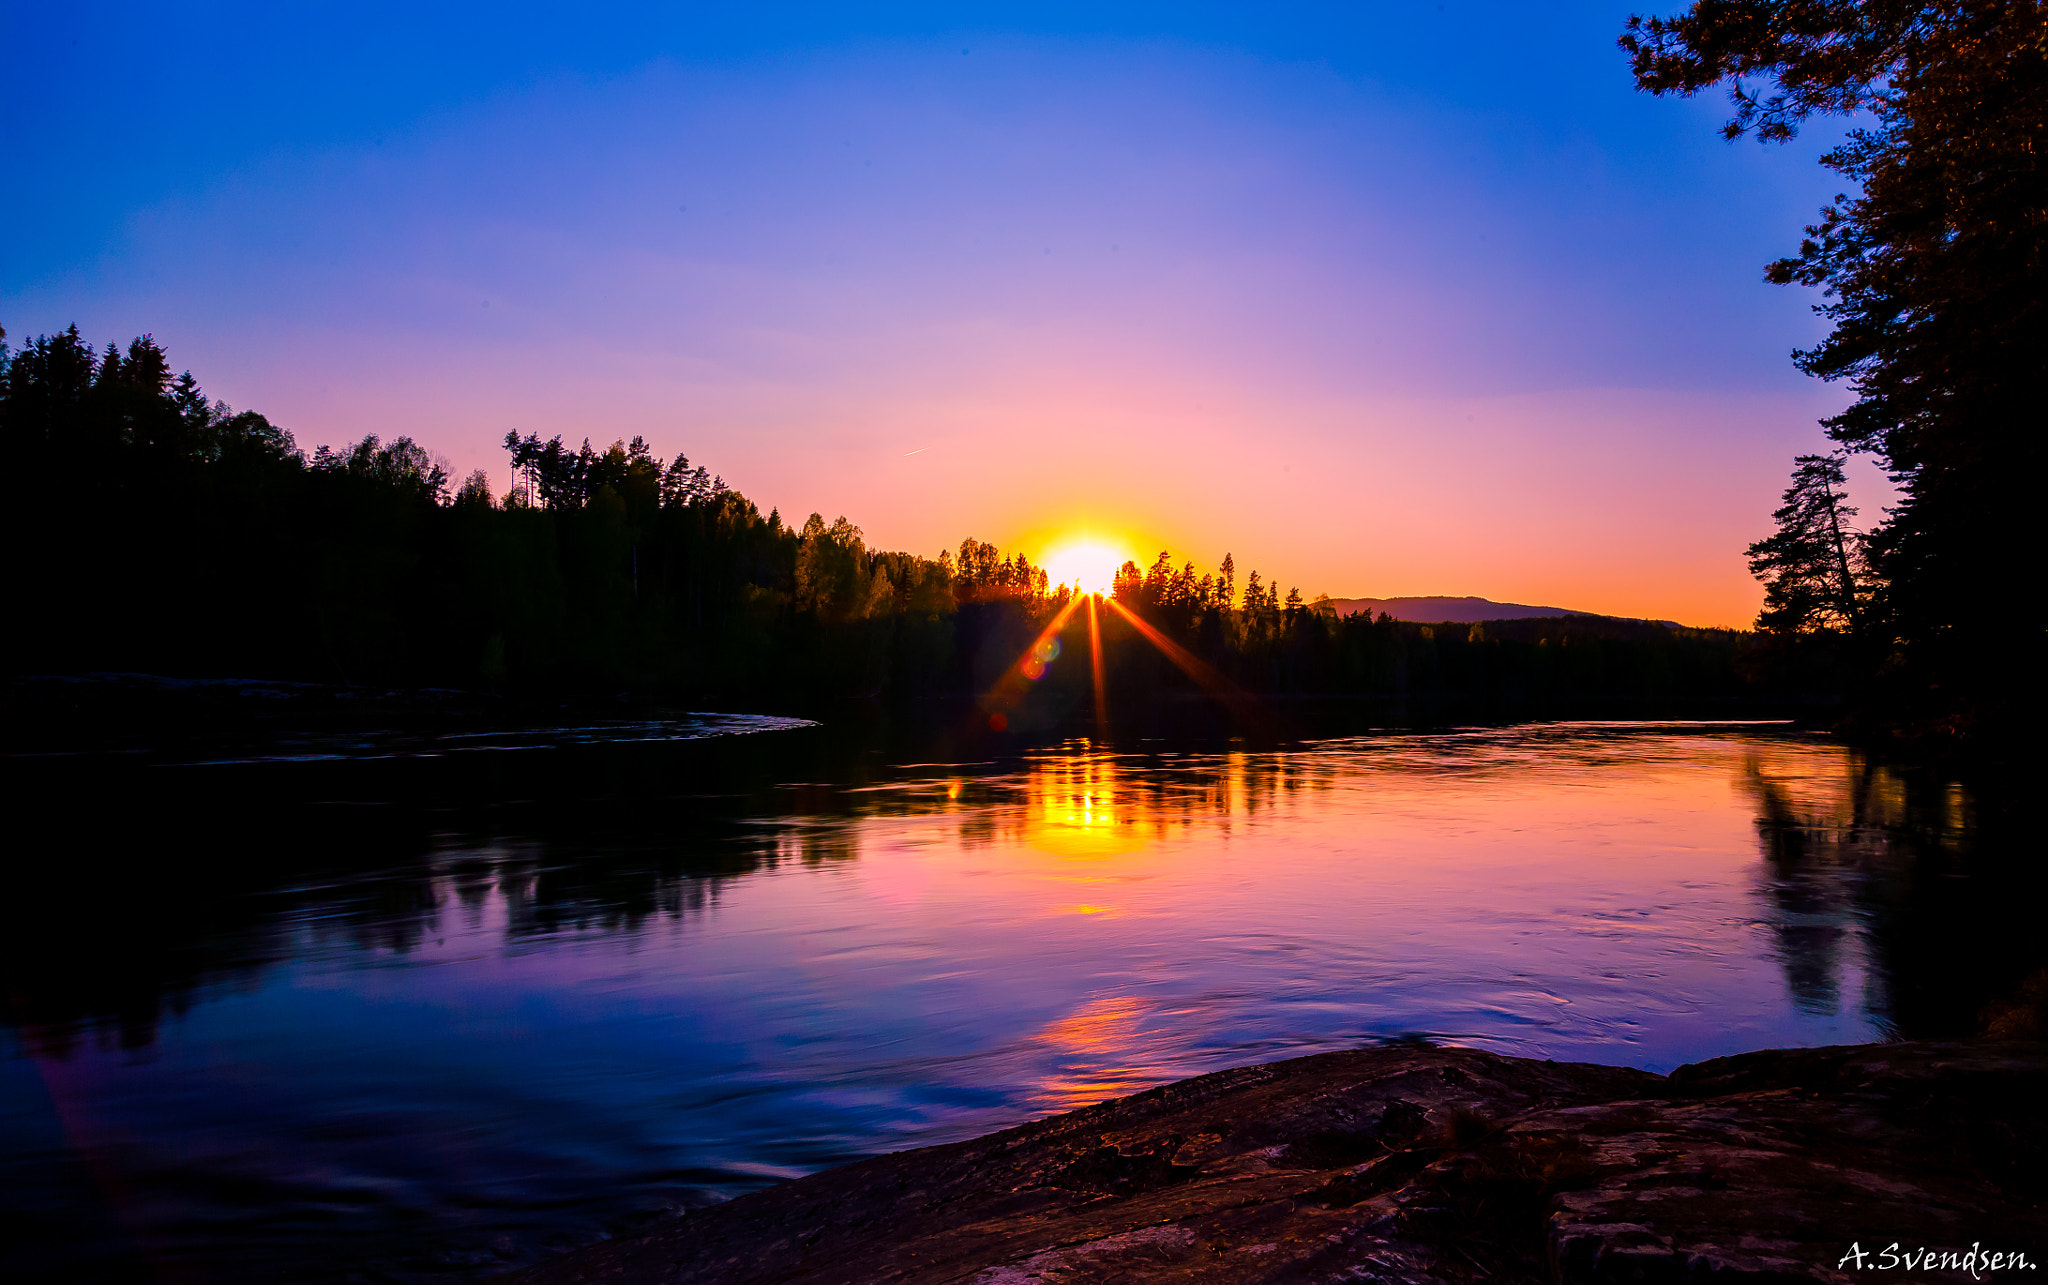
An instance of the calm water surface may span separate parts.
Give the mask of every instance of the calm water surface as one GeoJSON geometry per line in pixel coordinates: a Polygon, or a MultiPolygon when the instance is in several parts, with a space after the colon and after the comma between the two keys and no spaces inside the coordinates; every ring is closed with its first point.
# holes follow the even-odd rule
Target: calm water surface
{"type": "Polygon", "coordinates": [[[131,769],[132,779],[201,793],[202,802],[67,848],[53,831],[36,857],[68,871],[17,911],[0,1060],[0,1130],[17,1269],[54,1276],[214,1281],[467,1279],[650,1217],[877,1152],[953,1140],[1206,1070],[1414,1035],[1506,1053],[1654,1068],[1758,1047],[1881,1040],[1928,985],[1910,923],[1931,879],[1957,907],[1985,894],[1966,861],[1971,801],[1959,788],[1923,797],[1842,747],[1769,727],[1558,725],[1328,741],[1277,752],[1109,752],[1078,742],[980,763],[870,762],[818,781],[760,747],[818,731],[741,719],[423,746],[388,736],[131,769]],[[291,775],[351,757],[383,764],[371,785],[291,775]],[[716,755],[665,761],[650,746],[717,736],[716,755]],[[598,784],[561,807],[542,797],[555,776],[598,784]],[[463,748],[475,751],[465,773],[420,783],[463,748]],[[607,757],[578,765],[552,759],[596,740],[607,757]],[[224,886],[201,877],[212,861],[236,872],[224,886]]]}

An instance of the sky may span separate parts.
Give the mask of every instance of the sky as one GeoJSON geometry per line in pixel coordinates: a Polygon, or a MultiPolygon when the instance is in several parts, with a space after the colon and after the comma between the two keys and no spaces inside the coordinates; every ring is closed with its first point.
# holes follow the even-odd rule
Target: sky
{"type": "MultiPolygon", "coordinates": [[[[1159,550],[1331,596],[1470,595],[1706,625],[1747,625],[1762,600],[1742,548],[1766,533],[1794,455],[1827,448],[1816,422],[1849,396],[1797,373],[1788,354],[1824,333],[1811,292],[1761,281],[1841,182],[1817,166],[1827,129],[1780,147],[1719,139],[1727,102],[1637,95],[1615,44],[1628,4],[1069,5],[455,6],[201,3],[59,5],[0,8],[0,320],[12,342],[74,324],[98,345],[149,331],[215,398],[268,415],[305,446],[402,435],[507,487],[506,431],[598,445],[642,434],[663,457],[680,451],[785,518],[848,516],[875,546],[934,555],[969,536],[1038,558],[1087,535],[1149,562],[1159,550]]],[[[1889,492],[1861,463],[1852,476],[1868,521],[1889,492]]]]}

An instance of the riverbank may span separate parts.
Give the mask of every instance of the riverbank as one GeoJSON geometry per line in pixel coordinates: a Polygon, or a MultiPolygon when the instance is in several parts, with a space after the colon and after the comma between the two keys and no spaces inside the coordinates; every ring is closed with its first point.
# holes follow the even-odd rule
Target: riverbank
{"type": "MultiPolygon", "coordinates": [[[[992,727],[978,688],[903,697],[729,696],[681,688],[456,688],[359,685],[227,676],[196,677],[124,672],[65,672],[0,676],[0,754],[175,752],[196,744],[259,746],[268,741],[396,728],[427,736],[597,721],[665,719],[709,712],[803,718],[871,737],[879,730],[926,753],[940,742],[965,758],[1005,753],[1073,738],[1105,739],[1090,704],[1069,699],[1007,708],[1000,729],[992,727]]],[[[1692,720],[1791,723],[1831,717],[1828,707],[1796,702],[1579,700],[1556,702],[1478,699],[1443,693],[1268,692],[1256,696],[1261,715],[1242,726],[1206,693],[1166,691],[1112,704],[1118,743],[1165,742],[1176,746],[1277,745],[1377,732],[1414,732],[1563,720],[1655,723],[1692,720]]]]}
{"type": "Polygon", "coordinates": [[[2034,1280],[2048,1249],[2048,1044],[2009,1042],[1903,1042],[1751,1053],[1699,1063],[1664,1076],[1623,1068],[1511,1058],[1469,1049],[1400,1046],[1325,1054],[1210,1074],[961,1143],[877,1157],[689,1213],[637,1238],[608,1242],[505,1278],[507,1285],[663,1282],[901,1283],[1388,1281],[1408,1283],[1860,1280],[1853,1251],[1883,1280],[1970,1279],[1971,1270],[1908,1270],[1906,1253],[1980,1250],[1974,1275],[2034,1280]]]}

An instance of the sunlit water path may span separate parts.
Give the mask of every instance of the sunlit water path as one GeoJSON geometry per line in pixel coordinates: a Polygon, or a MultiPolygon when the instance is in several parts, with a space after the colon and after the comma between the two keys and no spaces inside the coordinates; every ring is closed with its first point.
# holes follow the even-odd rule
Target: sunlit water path
{"type": "MultiPolygon", "coordinates": [[[[150,1007],[52,1017],[31,976],[11,979],[17,1020],[0,1037],[1,1136],[24,1270],[184,1280],[454,1279],[488,1272],[664,1209],[703,1202],[867,1154],[960,1138],[1195,1073],[1295,1054],[1417,1036],[1515,1054],[1658,1068],[1750,1048],[1883,1039],[1895,1018],[1886,916],[1967,829],[1968,799],[1957,790],[1909,823],[1901,783],[1841,747],[1771,728],[1554,726],[1330,741],[1281,752],[1107,753],[1077,742],[997,763],[899,765],[846,783],[789,781],[751,797],[714,827],[692,826],[688,790],[592,843],[568,844],[545,826],[452,827],[415,852],[310,879],[290,876],[293,834],[277,835],[279,878],[247,892],[248,914],[194,934],[233,966],[197,964],[150,1007]]],[[[91,906],[50,907],[90,929],[91,906]]]]}

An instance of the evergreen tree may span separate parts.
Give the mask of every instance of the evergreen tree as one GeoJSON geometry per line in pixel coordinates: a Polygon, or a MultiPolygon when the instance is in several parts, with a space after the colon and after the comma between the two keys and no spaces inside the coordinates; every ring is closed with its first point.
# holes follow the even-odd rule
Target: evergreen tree
{"type": "Polygon", "coordinates": [[[1862,624],[1864,588],[1862,538],[1849,524],[1857,511],[1845,503],[1843,454],[1799,456],[1782,506],[1772,514],[1778,528],[1773,535],[1748,546],[1749,570],[1766,586],[1766,601],[1757,621],[1757,628],[1776,633],[1849,632],[1862,624]]]}
{"type": "Polygon", "coordinates": [[[1141,598],[1145,575],[1134,560],[1126,560],[1118,570],[1112,582],[1112,597],[1117,601],[1134,606],[1141,598]]]}
{"type": "Polygon", "coordinates": [[[131,387],[152,397],[160,397],[169,390],[172,380],[167,356],[151,335],[146,334],[131,341],[126,360],[121,363],[122,381],[131,387]]]}
{"type": "Polygon", "coordinates": [[[95,380],[95,388],[102,391],[110,392],[118,387],[121,381],[121,359],[118,345],[110,341],[107,346],[104,356],[100,358],[95,380]]]}
{"type": "Polygon", "coordinates": [[[1174,573],[1170,551],[1162,550],[1146,573],[1143,583],[1143,600],[1149,605],[1163,604],[1170,599],[1174,573]]]}

